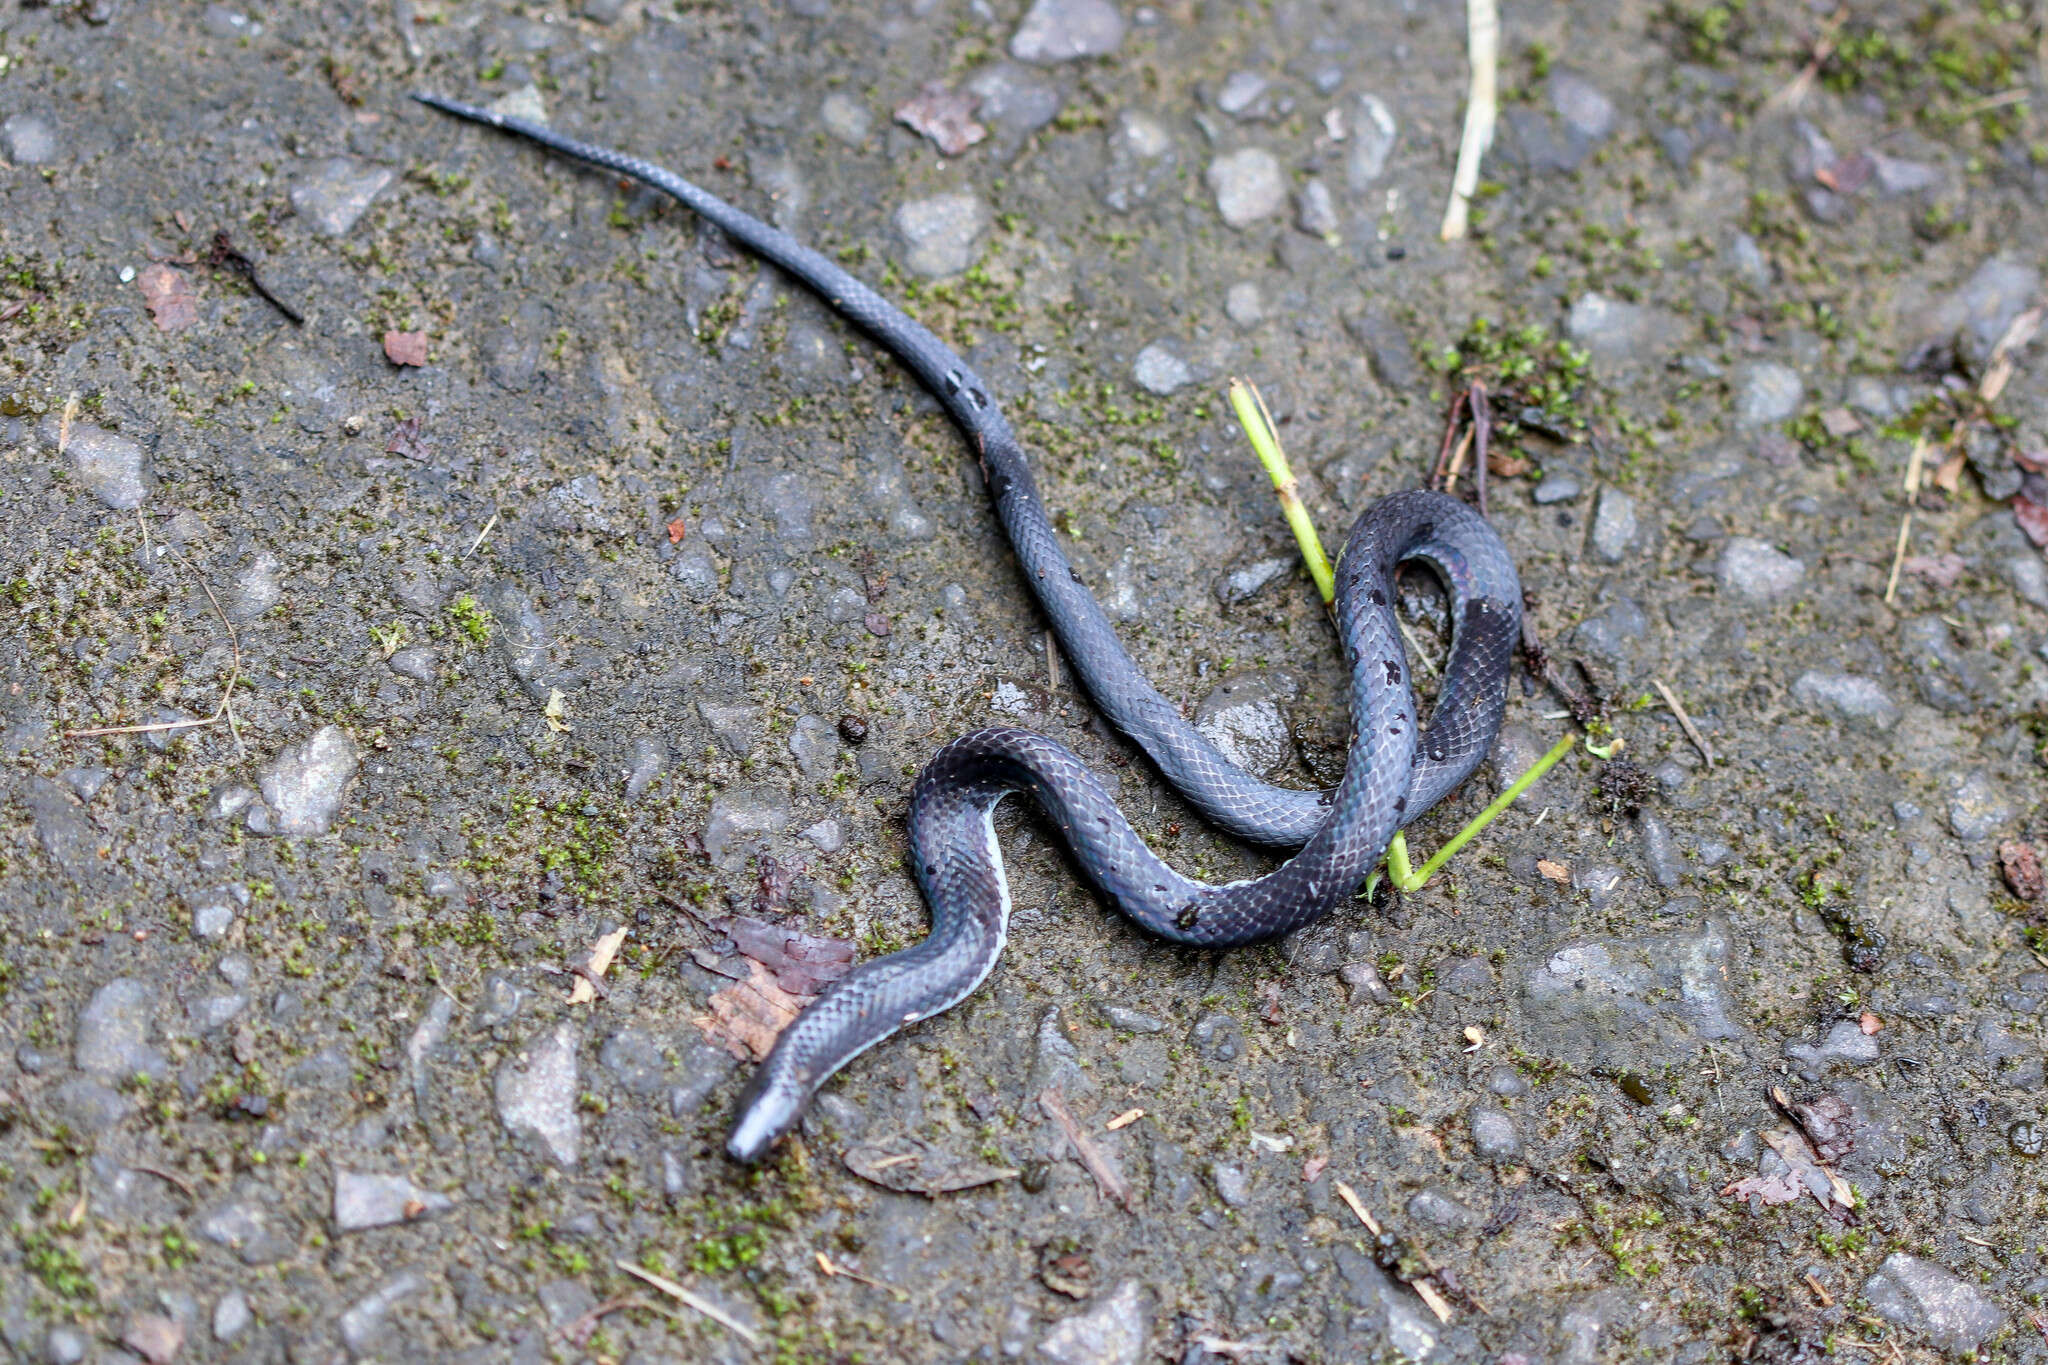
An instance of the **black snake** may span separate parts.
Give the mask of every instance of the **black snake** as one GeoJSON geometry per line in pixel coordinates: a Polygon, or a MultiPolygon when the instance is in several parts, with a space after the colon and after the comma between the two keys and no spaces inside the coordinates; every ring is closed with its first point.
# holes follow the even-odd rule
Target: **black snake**
{"type": "Polygon", "coordinates": [[[531,121],[422,93],[421,103],[504,130],[663,191],[809,287],[903,362],[940,400],[972,444],[1019,565],[1073,668],[1102,714],[1149,755],[1164,777],[1212,823],[1249,842],[1301,850],[1267,876],[1217,887],[1187,879],[1156,857],[1078,756],[1048,736],[1007,726],[976,731],[943,747],[917,777],[908,821],[915,874],[932,908],[932,933],[918,945],[863,964],[825,989],[781,1035],[744,1096],[726,1151],[740,1161],[756,1160],[793,1127],[819,1086],[853,1058],[908,1024],[957,1005],[989,975],[1004,945],[1011,901],[993,827],[994,807],[1011,792],[1030,792],[1058,825],[1077,861],[1113,905],[1150,932],[1175,942],[1222,948],[1285,934],[1321,917],[1354,893],[1398,830],[1463,781],[1489,752],[1501,725],[1511,653],[1520,635],[1521,592],[1512,559],[1485,520],[1457,499],[1424,491],[1397,492],[1373,505],[1354,523],[1338,563],[1335,620],[1351,676],[1352,743],[1339,787],[1324,793],[1271,786],[1234,765],[1146,680],[1059,545],[1022,450],[981,378],[932,333],[824,256],[665,169],[631,156],[577,141],[531,121]],[[1454,641],[1428,726],[1420,726],[1392,598],[1395,566],[1412,558],[1432,564],[1450,590],[1454,641]]]}

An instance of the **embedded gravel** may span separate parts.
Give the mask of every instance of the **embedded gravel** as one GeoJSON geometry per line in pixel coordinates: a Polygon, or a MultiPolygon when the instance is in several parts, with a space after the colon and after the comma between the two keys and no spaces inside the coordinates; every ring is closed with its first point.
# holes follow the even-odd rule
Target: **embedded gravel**
{"type": "MultiPolygon", "coordinates": [[[[1830,19],[1801,3],[1507,6],[1499,124],[1465,242],[1439,241],[1466,88],[1464,6],[1031,0],[428,0],[262,8],[73,0],[0,12],[0,1344],[19,1361],[1359,1361],[1938,1359],[2048,1362],[2044,1079],[2048,912],[2026,862],[2048,844],[2048,567],[2014,510],[2048,536],[2048,385],[2039,322],[2048,210],[2039,8],[1881,3],[1830,19]],[[1329,628],[1221,386],[1257,380],[1324,536],[1436,464],[1461,358],[1489,383],[1495,432],[1488,500],[1559,678],[1606,699],[1605,759],[1582,745],[1418,892],[1365,901],[1281,944],[1210,954],[1152,943],[1098,903],[1033,810],[998,817],[1016,914],[1005,959],[973,999],[860,1057],[765,1169],[736,1170],[719,1147],[751,1065],[730,1011],[777,1006],[759,921],[885,953],[924,932],[902,826],[915,772],[946,738],[1001,721],[1075,746],[1176,866],[1223,881],[1272,863],[1211,833],[1089,709],[1016,576],[973,460],[928,395],[822,305],[667,202],[406,101],[420,87],[496,105],[670,165],[841,258],[967,354],[1014,418],[1074,563],[1161,689],[1248,765],[1302,787],[1335,779],[1346,735],[1329,628]],[[988,132],[955,158],[894,119],[926,90],[988,132]]],[[[1519,669],[1495,761],[1410,833],[1426,855],[1567,731],[1567,701],[1519,669]]],[[[1442,600],[1420,580],[1402,594],[1425,687],[1445,647],[1442,600]]]]}

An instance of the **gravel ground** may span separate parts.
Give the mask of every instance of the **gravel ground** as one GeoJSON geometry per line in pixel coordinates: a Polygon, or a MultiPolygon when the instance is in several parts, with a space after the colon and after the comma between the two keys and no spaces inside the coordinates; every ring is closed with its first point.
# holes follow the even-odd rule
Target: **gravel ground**
{"type": "MultiPolygon", "coordinates": [[[[1464,243],[1438,242],[1467,79],[1459,5],[971,0],[213,6],[22,2],[0,11],[0,570],[8,646],[0,651],[0,1338],[19,1360],[1135,1361],[2048,1359],[2041,885],[2048,603],[2047,386],[2027,334],[2048,249],[2040,7],[1874,3],[1840,19],[1778,0],[1511,5],[1503,17],[1500,124],[1464,243]],[[758,942],[763,920],[881,953],[921,935],[925,910],[901,863],[909,781],[944,739],[995,720],[1043,728],[1083,753],[1177,866],[1228,879],[1268,862],[1208,832],[1056,674],[971,462],[929,397],[810,298],[671,205],[405,101],[420,86],[517,109],[665,162],[837,254],[969,353],[1015,417],[1078,566],[1157,682],[1258,770],[1307,785],[1342,763],[1342,679],[1322,615],[1220,389],[1234,373],[1260,382],[1324,533],[1431,467],[1452,395],[1486,382],[1496,423],[1490,502],[1556,666],[1605,699],[1620,763],[1579,750],[1425,888],[1264,947],[1205,954],[1150,942],[1094,900],[1033,810],[999,820],[1018,912],[1007,958],[976,998],[859,1059],[774,1164],[749,1174],[718,1153],[746,1071],[744,998],[807,987],[758,942]],[[1104,1176],[1076,1159],[1054,1089],[1104,1176]]],[[[1570,726],[1558,693],[1518,677],[1496,762],[1414,832],[1431,849],[1570,726]]],[[[1441,657],[1441,599],[1419,581],[1403,603],[1421,651],[1441,657]]]]}

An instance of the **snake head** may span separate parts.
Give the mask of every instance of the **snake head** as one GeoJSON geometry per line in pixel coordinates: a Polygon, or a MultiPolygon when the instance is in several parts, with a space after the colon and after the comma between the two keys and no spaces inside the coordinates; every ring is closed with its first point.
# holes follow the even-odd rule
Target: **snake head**
{"type": "Polygon", "coordinates": [[[809,1098],[809,1088],[791,1084],[772,1059],[758,1068],[739,1106],[739,1117],[728,1137],[725,1151],[733,1160],[746,1164],[758,1162],[795,1127],[809,1098]]]}

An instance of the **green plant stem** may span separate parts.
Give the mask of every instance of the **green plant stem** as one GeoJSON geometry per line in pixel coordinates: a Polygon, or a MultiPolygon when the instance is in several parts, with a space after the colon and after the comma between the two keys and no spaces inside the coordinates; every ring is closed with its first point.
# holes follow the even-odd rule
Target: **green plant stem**
{"type": "Polygon", "coordinates": [[[1299,497],[1297,482],[1285,457],[1271,419],[1255,386],[1233,378],[1228,387],[1229,401],[1275,487],[1285,517],[1294,534],[1304,560],[1326,606],[1334,601],[1334,574],[1319,537],[1299,497]]]}
{"type": "MultiPolygon", "coordinates": [[[[1256,386],[1233,378],[1228,387],[1228,398],[1255,451],[1274,484],[1283,511],[1326,607],[1334,603],[1334,575],[1318,534],[1298,494],[1298,486],[1256,386]]],[[[1411,864],[1403,832],[1395,831],[1386,854],[1386,873],[1396,887],[1405,892],[1419,889],[1454,855],[1570,751],[1576,738],[1569,732],[1417,870],[1411,864]]],[[[1367,880],[1366,895],[1375,890],[1381,874],[1377,870],[1367,880]]]]}

